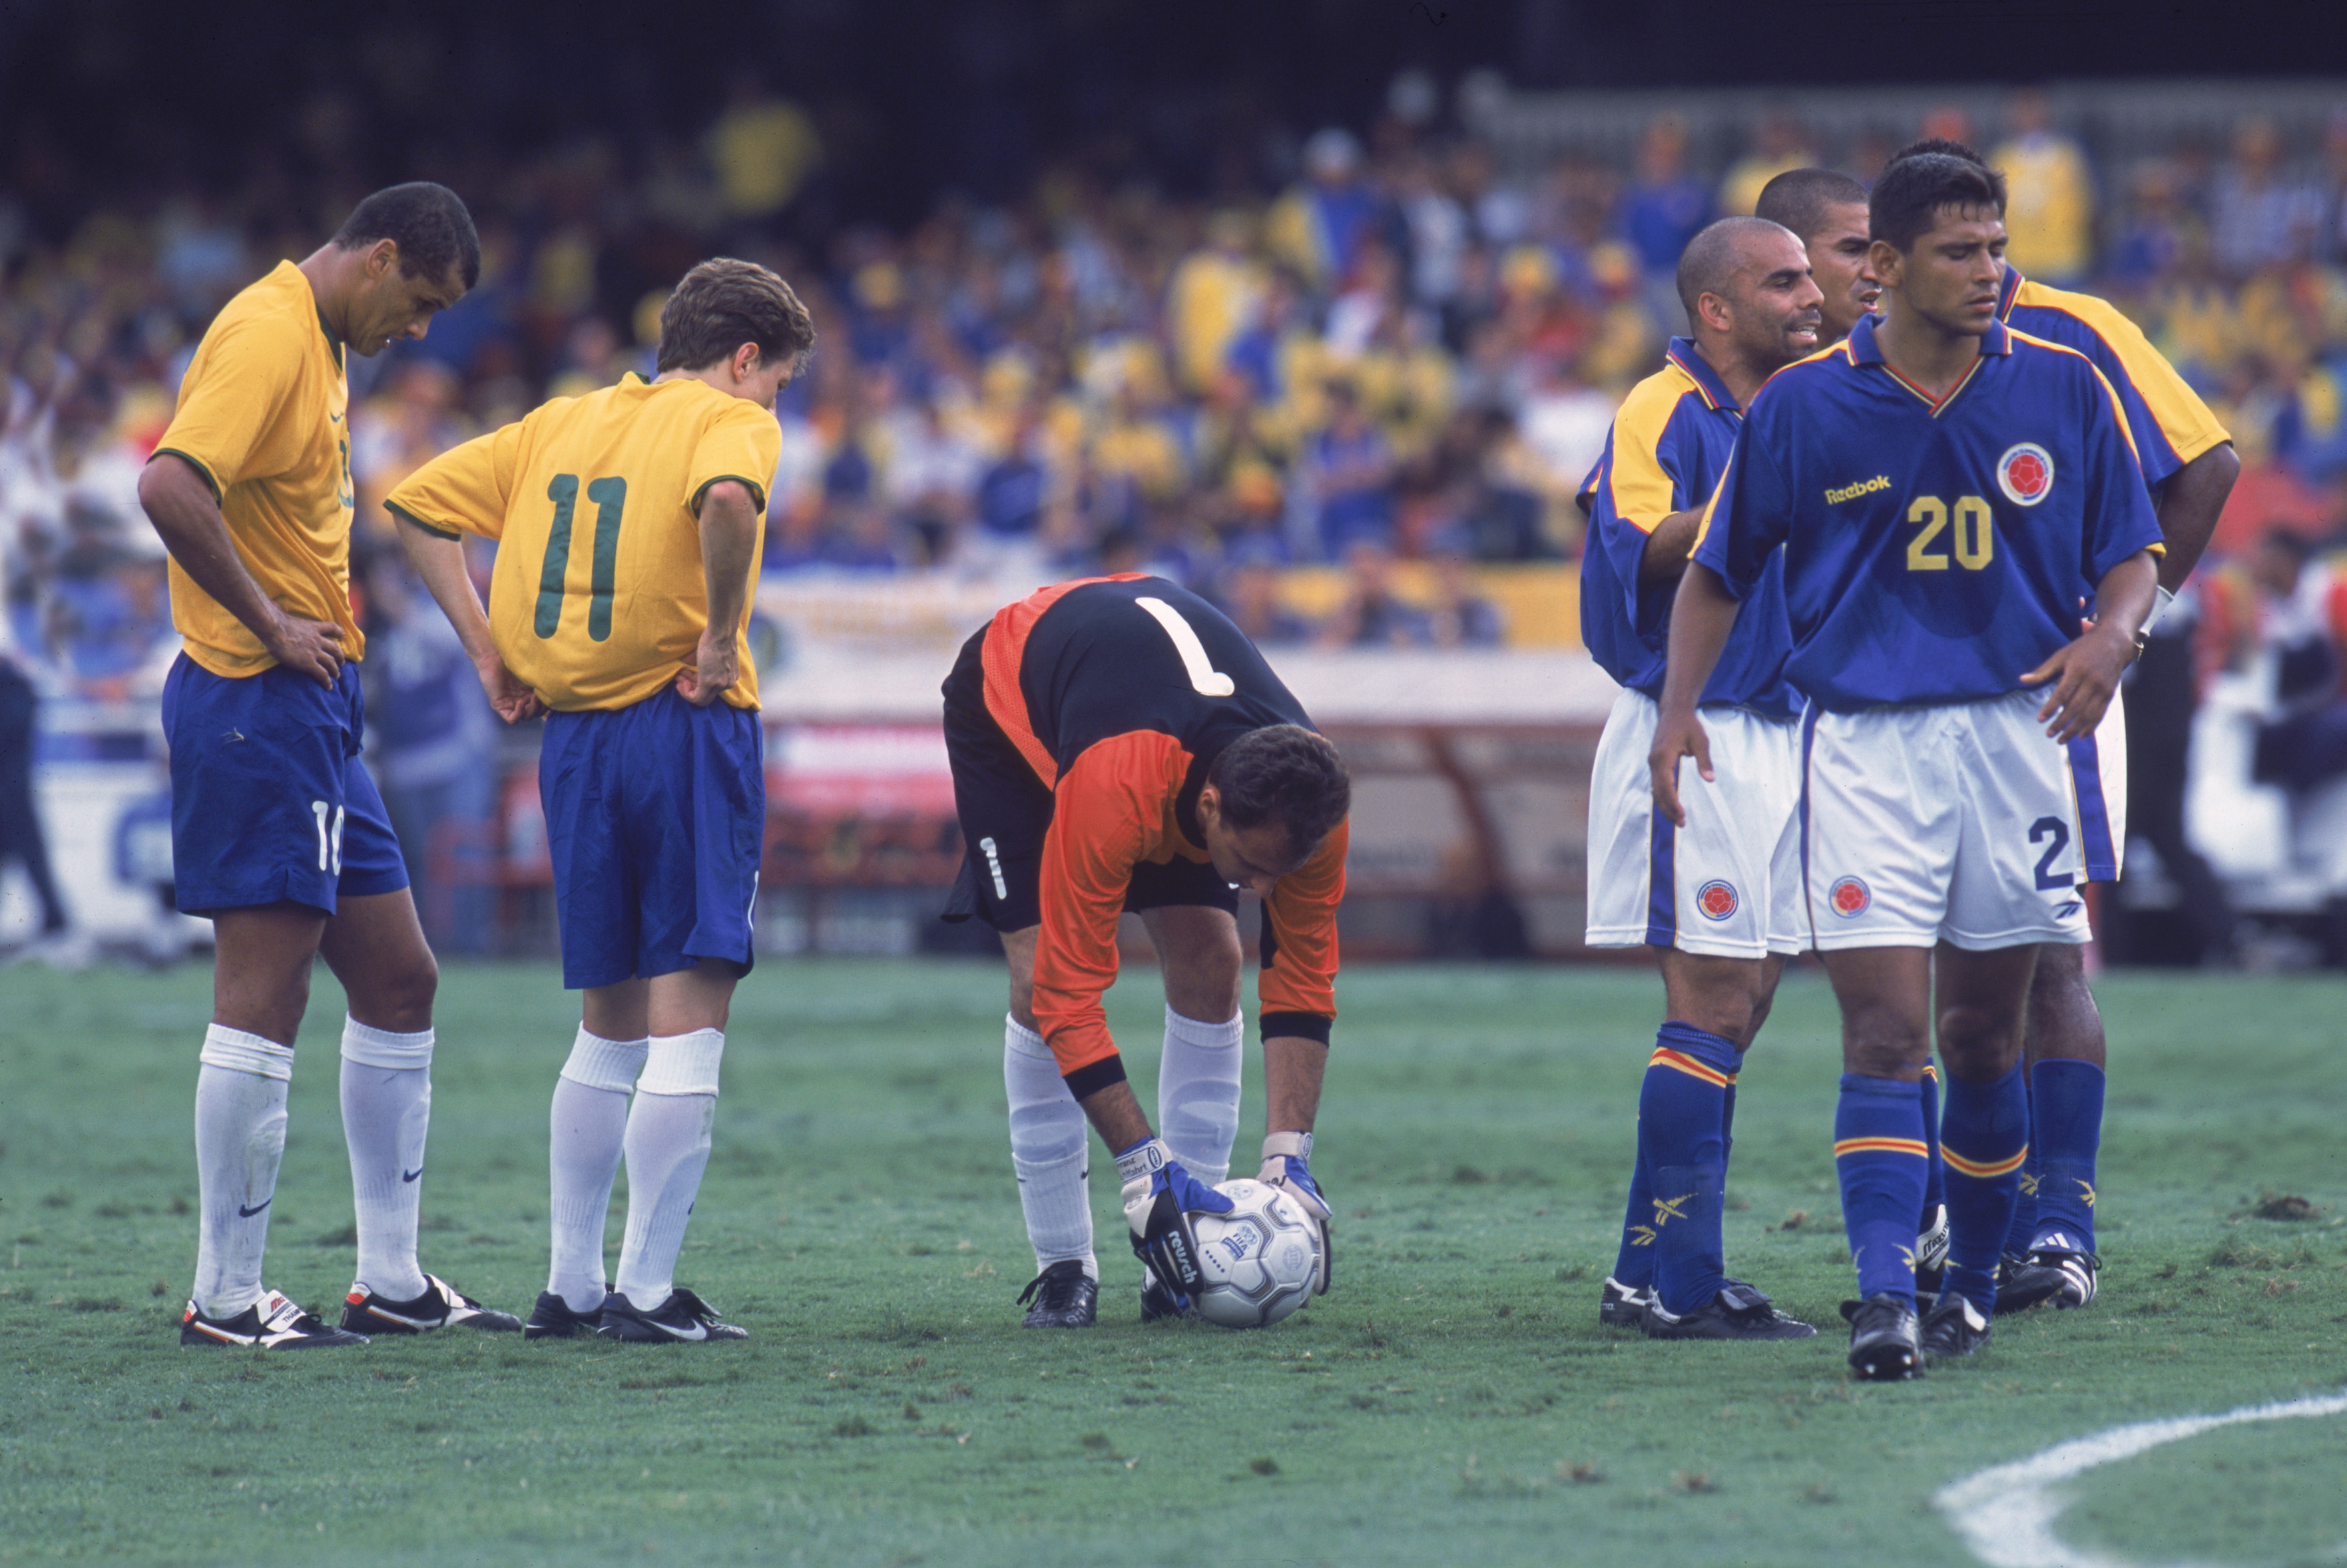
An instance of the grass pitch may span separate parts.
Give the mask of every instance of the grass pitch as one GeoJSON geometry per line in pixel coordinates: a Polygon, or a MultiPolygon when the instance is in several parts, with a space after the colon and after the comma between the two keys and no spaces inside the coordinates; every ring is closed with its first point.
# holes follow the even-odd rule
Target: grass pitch
{"type": "MultiPolygon", "coordinates": [[[[1105,1159],[1093,1183],[1109,1286],[1093,1332],[1024,1333],[1012,1297],[1030,1275],[1000,1118],[999,970],[979,963],[767,962],[737,999],[714,1156],[680,1273],[755,1337],[704,1349],[451,1335],[311,1357],[177,1349],[175,1326],[195,1250],[190,1109],[209,974],[6,974],[0,990],[0,1563],[1043,1564],[1180,1559],[1270,1563],[1969,1562],[1929,1500],[1947,1481],[2115,1425],[2335,1389],[2347,1380],[2340,1033],[2347,987],[2329,980],[2112,979],[2100,985],[2115,1059],[2102,1173],[2103,1297],[2091,1311],[2003,1320],[1983,1355],[1909,1386],[1850,1385],[1836,1304],[1850,1288],[1829,1154],[1836,1035],[1829,995],[1813,975],[1793,977],[1741,1082],[1728,1224],[1730,1265],[1822,1328],[1817,1340],[1766,1347],[1655,1344],[1596,1327],[1595,1286],[1609,1267],[1660,989],[1637,972],[1400,968],[1348,973],[1316,1164],[1338,1207],[1337,1291],[1268,1333],[1141,1324],[1105,1159]]],[[[523,1310],[543,1282],[546,1102],[577,1017],[548,968],[450,968],[443,983],[424,1264],[493,1304],[523,1310]]],[[[2118,1560],[2334,1561],[2347,1529],[2347,1419],[2238,1426],[2078,1478],[2063,1533],[2118,1560]]],[[[351,1208],[335,1106],[335,988],[322,969],[298,1071],[268,1279],[323,1313],[349,1283],[351,1208]]],[[[1112,1015],[1145,1091],[1161,1004],[1145,971],[1112,996],[1112,1015]]],[[[1241,1170],[1261,1128],[1253,1059],[1241,1170]]]]}

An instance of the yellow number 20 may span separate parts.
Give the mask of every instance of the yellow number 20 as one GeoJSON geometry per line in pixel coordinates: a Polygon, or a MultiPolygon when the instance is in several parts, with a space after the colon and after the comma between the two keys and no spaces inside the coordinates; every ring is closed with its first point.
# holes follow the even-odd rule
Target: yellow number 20
{"type": "MultiPolygon", "coordinates": [[[[1968,570],[1984,569],[1993,559],[1993,511],[1984,498],[1975,496],[1959,497],[1953,509],[1955,561],[1968,570]]],[[[1950,509],[1938,497],[1917,497],[1909,508],[1906,520],[1921,526],[1921,531],[1910,541],[1906,554],[1907,568],[1913,571],[1940,571],[1948,569],[1951,562],[1946,550],[1929,548],[1950,525],[1950,509]]]]}

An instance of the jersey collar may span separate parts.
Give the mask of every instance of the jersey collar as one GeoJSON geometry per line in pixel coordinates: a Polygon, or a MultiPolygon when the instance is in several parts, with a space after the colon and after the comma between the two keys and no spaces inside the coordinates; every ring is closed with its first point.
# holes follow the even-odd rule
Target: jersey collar
{"type": "Polygon", "coordinates": [[[1693,340],[1684,336],[1675,336],[1670,339],[1666,358],[1696,382],[1699,393],[1711,409],[1740,414],[1740,407],[1736,398],[1716,372],[1702,356],[1693,340]]]}
{"type": "Polygon", "coordinates": [[[1906,379],[1887,364],[1876,338],[1877,324],[1882,318],[1871,314],[1860,318],[1848,339],[1848,354],[1853,365],[1879,367],[1901,386],[1923,402],[1934,418],[1946,409],[1970,383],[1989,356],[2004,356],[2011,354],[2011,333],[2001,321],[1991,321],[1975,360],[1946,395],[1935,398],[1906,379]]]}
{"type": "Polygon", "coordinates": [[[2000,323],[2007,322],[2017,302],[2017,295],[2024,281],[2017,270],[2008,262],[2005,267],[2004,276],[2000,287],[1996,308],[1996,319],[2000,323]]]}

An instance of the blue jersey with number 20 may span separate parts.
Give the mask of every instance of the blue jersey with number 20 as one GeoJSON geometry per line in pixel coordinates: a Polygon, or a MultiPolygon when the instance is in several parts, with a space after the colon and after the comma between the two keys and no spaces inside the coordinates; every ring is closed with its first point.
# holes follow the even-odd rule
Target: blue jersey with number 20
{"type": "Polygon", "coordinates": [[[1760,585],[1771,552],[1781,545],[1793,650],[1785,675],[1825,711],[1983,701],[2021,689],[2020,677],[2077,636],[2082,604],[2110,568],[2161,539],[2117,398],[2094,364],[2076,352],[1993,323],[1967,375],[1937,400],[1903,379],[1883,360],[1870,319],[1862,320],[1846,342],[1778,373],[1752,402],[1695,555],[1744,600],[1760,585]]]}

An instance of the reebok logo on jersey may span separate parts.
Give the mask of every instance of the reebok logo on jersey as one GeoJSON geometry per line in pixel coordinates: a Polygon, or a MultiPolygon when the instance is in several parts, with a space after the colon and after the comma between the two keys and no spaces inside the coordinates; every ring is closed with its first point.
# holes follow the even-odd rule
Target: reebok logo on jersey
{"type": "Polygon", "coordinates": [[[2011,447],[1999,459],[1996,470],[1998,486],[2006,497],[2020,506],[2032,507],[2042,501],[2050,492],[2055,472],[2051,456],[2044,447],[2033,443],[2020,443],[2011,447]]]}
{"type": "Polygon", "coordinates": [[[1823,491],[1825,501],[1829,505],[1838,505],[1873,493],[1889,489],[1891,482],[1886,475],[1879,475],[1870,478],[1840,487],[1829,487],[1823,491]]]}

